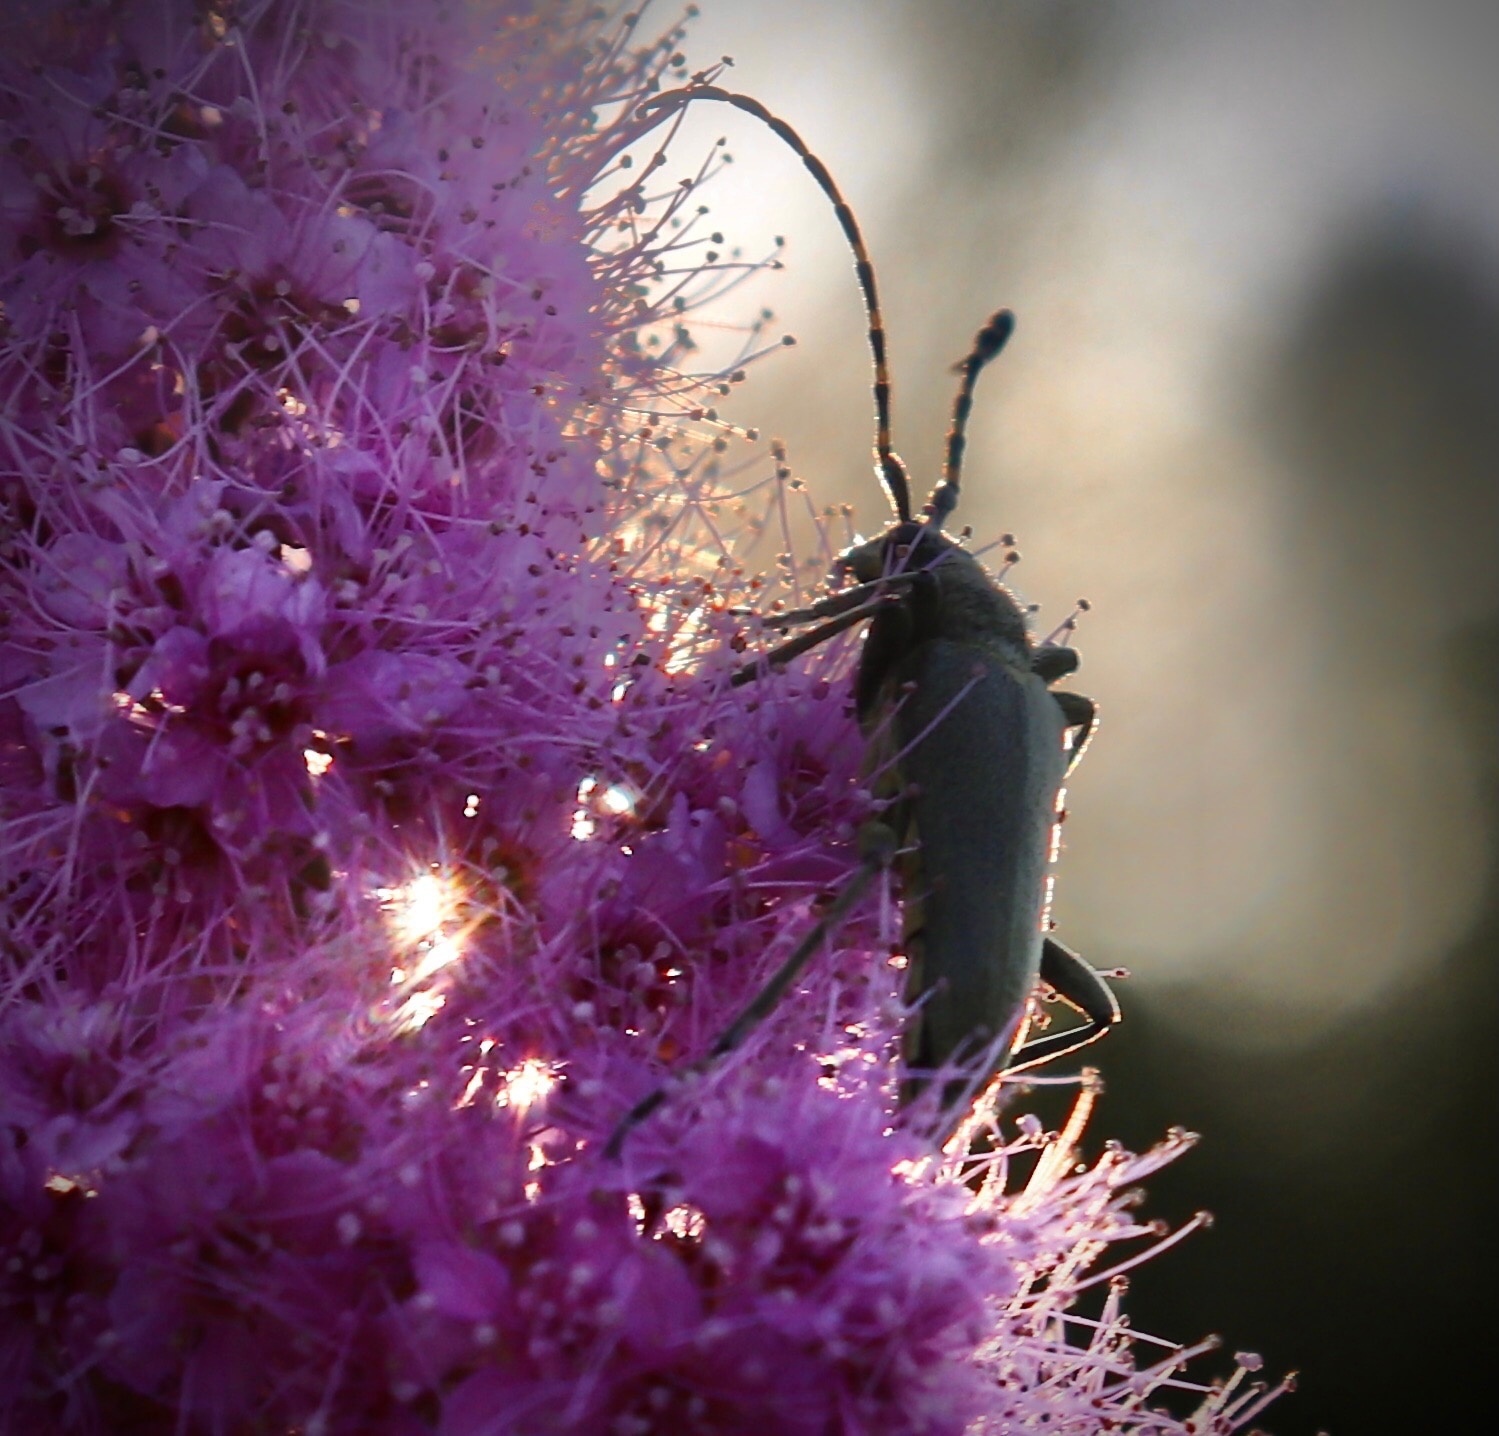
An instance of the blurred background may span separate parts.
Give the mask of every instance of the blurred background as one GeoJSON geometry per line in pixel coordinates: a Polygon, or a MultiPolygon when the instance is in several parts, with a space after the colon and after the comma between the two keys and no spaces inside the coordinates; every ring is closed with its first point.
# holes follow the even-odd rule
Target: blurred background
{"type": "MultiPolygon", "coordinates": [[[[794,125],[826,162],[860,217],[878,265],[893,351],[897,440],[923,495],[933,483],[954,382],[949,370],[993,308],[1012,306],[1020,328],[979,387],[960,516],[982,545],[1013,531],[1025,556],[1012,581],[1050,625],[1086,594],[1078,688],[1101,703],[1102,727],[1073,784],[1055,915],[1063,937],[1101,966],[1127,965],[1124,1030],[1094,1052],[1109,1084],[1096,1132],[1146,1146],[1174,1122],[1206,1134],[1198,1152],[1154,1181],[1146,1212],[1179,1220],[1206,1206],[1218,1224],[1135,1276],[1135,1325],[1183,1340],[1211,1330],[1304,1378],[1266,1424],[1282,1436],[1456,1429],[1475,1404],[1494,1339],[1494,1191],[1499,655],[1499,5],[1461,0],[705,0],[687,50],[693,67],[734,56],[725,84],[756,96],[794,125]]],[[[735,318],[765,302],[799,345],[755,368],[726,414],[781,437],[818,503],[854,502],[867,532],[887,519],[870,467],[869,369],[858,290],[832,212],[794,156],[746,115],[700,105],[671,151],[682,174],[722,134],[736,165],[707,194],[716,226],[753,255],[784,234],[786,271],[724,305],[735,318]]]]}

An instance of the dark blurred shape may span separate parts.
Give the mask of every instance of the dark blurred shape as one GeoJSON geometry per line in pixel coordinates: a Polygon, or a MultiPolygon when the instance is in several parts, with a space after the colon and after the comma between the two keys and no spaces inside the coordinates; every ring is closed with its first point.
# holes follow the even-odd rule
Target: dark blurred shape
{"type": "MultiPolygon", "coordinates": [[[[1211,1034],[1224,1023],[1274,1020],[1266,1013],[1234,1011],[1219,994],[1199,988],[1125,996],[1126,1024],[1099,1057],[1110,1083],[1102,1125],[1132,1146],[1150,1142],[1171,1122],[1206,1133],[1200,1152],[1154,1180],[1148,1210],[1179,1220],[1206,1205],[1219,1225],[1139,1274],[1131,1311],[1141,1328],[1187,1337],[1208,1317],[1231,1344],[1261,1349],[1272,1372],[1300,1367],[1304,1385],[1263,1423],[1280,1436],[1329,1430],[1336,1436],[1466,1429],[1491,1358],[1497,1244],[1492,1206],[1499,1110],[1495,1025],[1499,1012],[1499,866],[1491,864],[1483,911],[1432,977],[1412,981],[1301,1056],[1234,1053],[1213,1045],[1211,1034]],[[1202,1042],[1159,1016],[1165,1003],[1197,1012],[1202,1042]]],[[[1472,742],[1472,781],[1485,800],[1491,832],[1499,817],[1499,299],[1487,279],[1493,265],[1477,243],[1415,212],[1352,226],[1327,263],[1264,388],[1264,431],[1282,436],[1295,479],[1287,540],[1314,556],[1335,643],[1328,663],[1389,681],[1432,686],[1472,742]]],[[[1347,711],[1327,715],[1330,742],[1359,720],[1347,711]]]]}
{"type": "MultiPolygon", "coordinates": [[[[1301,1391],[1270,1412],[1264,1424],[1278,1436],[1305,1436],[1324,1428],[1337,1436],[1464,1430],[1492,1358],[1494,1289],[1499,1276],[1492,1203],[1495,1175],[1493,1136],[1499,1128],[1499,1073],[1493,1023],[1499,992],[1499,901],[1493,901],[1472,936],[1450,955],[1442,984],[1403,994],[1401,1000],[1298,1059],[1234,1053],[1184,1038],[1180,1026],[1136,1002],[1104,1062],[1110,1089],[1100,1124],[1131,1146],[1151,1142],[1172,1121],[1207,1134],[1198,1152],[1153,1179],[1147,1211],[1180,1221],[1202,1206],[1216,1214],[1217,1226],[1138,1274],[1130,1308],[1138,1327],[1182,1338],[1197,1332],[1207,1314],[1231,1346],[1261,1350],[1272,1374],[1293,1366],[1303,1372],[1301,1391]],[[1327,1092],[1366,1087],[1357,1122],[1328,1112],[1327,1092]]],[[[1499,626],[1482,642],[1488,664],[1499,664],[1499,626]]],[[[1213,1004],[1203,1003],[1204,1032],[1226,1015],[1213,1004]]],[[[1499,788],[1489,776],[1491,799],[1499,808],[1499,788]]]]}
{"type": "Polygon", "coordinates": [[[1077,127],[1095,112],[1099,95],[1126,58],[1125,37],[1132,24],[1126,12],[1088,0],[1010,0],[1004,4],[975,5],[972,0],[924,0],[923,4],[898,11],[903,53],[929,101],[940,107],[936,128],[943,136],[940,166],[933,166],[933,183],[948,189],[966,173],[985,189],[994,186],[997,173],[1046,151],[1047,147],[1074,144],[1077,127]]]}
{"type": "Polygon", "coordinates": [[[1492,609],[1499,598],[1499,275],[1499,256],[1486,239],[1409,205],[1360,220],[1332,252],[1270,381],[1270,422],[1304,481],[1290,497],[1290,540],[1313,550],[1327,601],[1355,615],[1343,636],[1347,641],[1382,647],[1384,622],[1402,637],[1412,622],[1461,621],[1492,609]]]}

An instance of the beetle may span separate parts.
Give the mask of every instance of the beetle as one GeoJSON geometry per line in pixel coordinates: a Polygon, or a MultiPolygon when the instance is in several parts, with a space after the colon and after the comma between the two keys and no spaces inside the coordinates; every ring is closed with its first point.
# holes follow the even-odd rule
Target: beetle
{"type": "MultiPolygon", "coordinates": [[[[948,1079],[937,1099],[950,1129],[961,1121],[976,1088],[1000,1071],[1033,1067],[1082,1047],[1120,1021],[1119,1005],[1104,978],[1049,933],[1048,900],[1064,780],[1093,735],[1097,710],[1091,699],[1052,686],[1079,666],[1075,648],[1030,636],[1023,606],[944,526],[958,504],[966,430],[978,375],[1011,338],[1015,317],[1002,309],[982,327],[962,363],[941,476],[919,518],[913,513],[908,472],[892,445],[885,332],[872,261],[856,220],[826,168],[791,127],[753,98],[702,82],[661,94],[640,108],[655,118],[705,99],[729,104],[767,124],[800,157],[832,204],[851,248],[865,305],[874,371],[875,466],[894,513],[887,531],[844,552],[837,566],[853,583],[808,608],[774,618],[775,627],[814,625],[734,673],[733,684],[749,683],[859,622],[869,621],[854,677],[854,707],[866,744],[865,767],[889,803],[885,819],[862,834],[860,870],[829,911],[711,1049],[701,1066],[732,1050],[767,1013],[881,868],[900,862],[908,1000],[918,1008],[906,1035],[904,1101],[920,1096],[934,1073],[967,1069],[977,1077],[948,1079]],[[1024,1041],[1024,1031],[1038,977],[1084,1016],[1082,1026],[1024,1041]]],[[[661,1088],[636,1107],[616,1129],[608,1150],[665,1099],[661,1088]]]]}

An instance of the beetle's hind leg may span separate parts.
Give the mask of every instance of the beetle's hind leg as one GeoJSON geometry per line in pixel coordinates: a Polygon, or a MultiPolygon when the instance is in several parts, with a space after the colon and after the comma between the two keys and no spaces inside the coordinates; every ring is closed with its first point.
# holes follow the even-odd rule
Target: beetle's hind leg
{"type": "Polygon", "coordinates": [[[1107,982],[1080,956],[1049,936],[1044,940],[1039,975],[1061,998],[1080,1012],[1086,1020],[1084,1024],[1064,1032],[1052,1033],[1023,1044],[1011,1053],[1003,1068],[1007,1072],[1019,1072],[1059,1058],[1094,1042],[1122,1019],[1118,1002],[1107,982]]]}
{"type": "MultiPolygon", "coordinates": [[[[873,820],[862,825],[859,834],[860,865],[809,933],[714,1042],[705,1056],[686,1070],[690,1073],[702,1073],[738,1047],[755,1028],[774,1011],[783,996],[831,934],[835,932],[878,875],[888,869],[896,858],[897,842],[895,832],[885,823],[873,820]]],[[[665,1103],[673,1088],[663,1084],[634,1105],[615,1126],[604,1147],[605,1158],[618,1160],[627,1136],[665,1103]]]]}

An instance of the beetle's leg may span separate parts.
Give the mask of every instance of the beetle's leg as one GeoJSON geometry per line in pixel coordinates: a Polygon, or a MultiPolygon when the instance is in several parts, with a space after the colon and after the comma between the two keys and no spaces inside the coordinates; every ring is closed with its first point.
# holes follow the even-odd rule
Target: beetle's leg
{"type": "Polygon", "coordinates": [[[785,630],[801,624],[844,615],[855,609],[861,610],[858,616],[863,617],[879,610],[879,600],[898,586],[911,583],[919,573],[912,570],[893,573],[876,580],[837,591],[804,608],[764,616],[749,608],[730,608],[727,612],[740,617],[760,617],[763,626],[785,630]]]}
{"type": "MultiPolygon", "coordinates": [[[[930,572],[918,571],[905,595],[898,601],[884,603],[877,609],[865,638],[856,672],[854,685],[855,707],[861,727],[868,733],[887,703],[896,701],[897,695],[887,690],[895,679],[901,664],[922,636],[920,625],[931,620],[936,581],[930,572]]],[[[877,752],[871,751],[866,756],[866,768],[873,762],[882,767],[893,766],[895,748],[877,752]]]]}
{"type": "Polygon", "coordinates": [[[766,617],[765,622],[772,627],[787,627],[824,618],[836,616],[880,598],[894,586],[910,583],[920,576],[921,570],[901,570],[872,581],[836,591],[804,608],[766,617]]]}
{"type": "MultiPolygon", "coordinates": [[[[741,686],[763,676],[772,666],[783,665],[866,618],[878,619],[904,607],[899,588],[906,588],[915,604],[930,610],[935,605],[936,583],[929,570],[902,570],[830,595],[808,607],[765,619],[770,626],[787,627],[825,617],[829,620],[775,648],[737,670],[731,678],[731,686],[741,686]]],[[[860,666],[861,678],[871,670],[867,658],[860,666]]],[[[880,642],[878,621],[870,639],[880,642]]],[[[903,638],[899,652],[904,652],[911,639],[903,638]]]]}
{"type": "Polygon", "coordinates": [[[894,831],[881,821],[869,821],[861,827],[859,835],[861,865],[809,934],[716,1041],[709,1053],[709,1061],[716,1060],[738,1047],[749,1033],[775,1009],[784,994],[828,935],[838,927],[851,908],[860,900],[875,876],[889,868],[896,854],[897,840],[894,831]]]}
{"type": "Polygon", "coordinates": [[[1086,961],[1059,942],[1049,937],[1044,940],[1039,975],[1057,994],[1083,1014],[1086,1024],[1065,1032],[1053,1033],[1025,1043],[1011,1053],[1004,1065],[1004,1071],[1015,1072],[1036,1066],[1072,1052],[1095,1041],[1121,1020],[1118,1002],[1107,983],[1086,961]]]}
{"type": "Polygon", "coordinates": [[[1057,643],[1048,642],[1040,644],[1032,653],[1030,670],[1048,684],[1052,683],[1075,672],[1080,665],[1081,659],[1076,649],[1057,643]]]}
{"type": "Polygon", "coordinates": [[[761,678],[774,666],[783,665],[857,623],[879,612],[888,600],[877,596],[864,603],[801,634],[738,668],[730,678],[731,686],[738,687],[761,678]]]}
{"type": "Polygon", "coordinates": [[[1073,739],[1065,772],[1069,772],[1082,756],[1091,738],[1097,723],[1097,706],[1092,700],[1072,691],[1052,691],[1052,696],[1061,708],[1068,728],[1073,730],[1073,739]]]}
{"type": "MultiPolygon", "coordinates": [[[[861,865],[813,928],[713,1044],[705,1056],[686,1070],[690,1073],[701,1073],[738,1047],[773,1010],[829,935],[839,926],[879,873],[889,868],[896,854],[896,834],[884,823],[873,821],[865,823],[859,833],[861,865]]],[[[662,1085],[633,1106],[617,1124],[604,1147],[604,1156],[612,1160],[617,1159],[630,1132],[651,1116],[668,1098],[671,1087],[662,1085]]]]}

